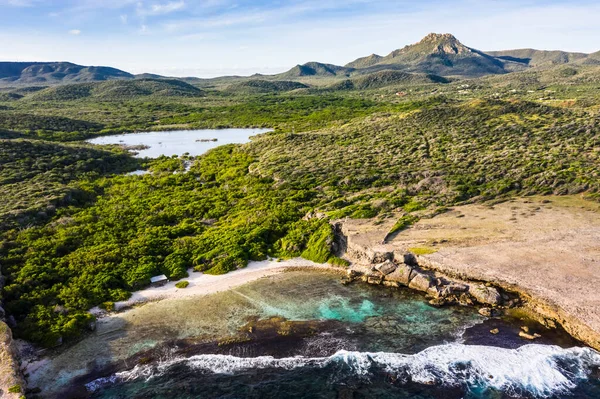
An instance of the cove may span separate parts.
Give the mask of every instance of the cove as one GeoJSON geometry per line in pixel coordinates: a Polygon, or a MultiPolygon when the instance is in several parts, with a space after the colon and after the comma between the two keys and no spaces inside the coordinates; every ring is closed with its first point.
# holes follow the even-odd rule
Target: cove
{"type": "Polygon", "coordinates": [[[517,336],[523,321],[482,318],[473,308],[457,307],[432,308],[423,296],[408,289],[391,289],[357,283],[350,286],[341,285],[337,274],[312,271],[288,271],[224,292],[203,297],[167,300],[149,304],[100,320],[97,331],[65,351],[51,356],[31,374],[31,380],[45,388],[44,397],[144,398],[245,397],[382,397],[462,398],[515,397],[561,397],[568,393],[583,398],[596,393],[598,379],[594,375],[600,356],[592,350],[581,348],[567,336],[544,330],[539,344],[531,345],[517,336]],[[490,329],[499,329],[499,334],[491,334],[490,329]]]}

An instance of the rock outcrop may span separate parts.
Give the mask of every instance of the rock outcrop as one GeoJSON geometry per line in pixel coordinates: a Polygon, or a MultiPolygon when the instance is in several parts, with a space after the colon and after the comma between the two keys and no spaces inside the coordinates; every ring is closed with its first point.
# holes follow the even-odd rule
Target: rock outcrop
{"type": "MultiPolygon", "coordinates": [[[[461,279],[455,279],[433,271],[426,259],[408,252],[394,252],[386,245],[345,230],[343,224],[337,224],[337,234],[341,235],[346,246],[345,257],[351,260],[354,264],[343,281],[346,285],[357,279],[370,284],[392,287],[405,287],[425,293],[430,299],[430,304],[434,306],[442,306],[452,304],[458,304],[466,306],[482,305],[480,313],[488,317],[495,317],[503,313],[498,309],[503,303],[503,295],[499,289],[480,283],[465,282],[461,279]]],[[[516,306],[519,302],[518,298],[513,298],[505,304],[509,307],[516,306]]]]}
{"type": "Polygon", "coordinates": [[[14,345],[10,328],[2,321],[0,321],[0,398],[13,399],[24,397],[26,385],[21,375],[19,363],[17,359],[17,353],[14,345]]]}
{"type": "Polygon", "coordinates": [[[391,260],[387,260],[383,263],[379,264],[374,267],[374,269],[381,273],[384,277],[392,273],[397,269],[397,265],[393,262],[391,260]]]}
{"type": "Polygon", "coordinates": [[[478,284],[476,285],[472,285],[469,289],[469,293],[480,303],[485,305],[489,305],[496,306],[500,305],[502,301],[502,297],[497,289],[493,287],[489,287],[482,284],[478,284]]]}
{"type": "MultiPolygon", "coordinates": [[[[20,366],[17,355],[12,336],[12,332],[9,327],[5,322],[5,314],[4,310],[0,305],[0,398],[15,399],[24,397],[26,388],[26,384],[20,372],[20,366]]],[[[4,285],[4,279],[0,272],[0,292],[4,285]]]]}

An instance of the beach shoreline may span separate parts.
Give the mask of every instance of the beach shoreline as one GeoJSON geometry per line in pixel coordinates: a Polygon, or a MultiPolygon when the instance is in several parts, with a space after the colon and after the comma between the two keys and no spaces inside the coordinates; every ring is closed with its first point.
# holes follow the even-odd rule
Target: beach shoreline
{"type": "MultiPolygon", "coordinates": [[[[129,308],[146,303],[164,300],[187,298],[209,295],[230,290],[265,277],[272,276],[290,269],[303,269],[338,270],[333,266],[326,264],[318,264],[302,258],[294,258],[286,260],[269,259],[269,260],[249,262],[246,267],[221,275],[210,275],[189,270],[189,277],[176,281],[170,281],[162,287],[149,287],[132,293],[131,297],[124,301],[115,302],[114,311],[119,313],[125,311],[129,308]],[[177,288],[176,283],[186,281],[190,284],[185,288],[177,288]]],[[[95,306],[89,312],[98,318],[102,318],[108,316],[112,313],[95,306]]]]}

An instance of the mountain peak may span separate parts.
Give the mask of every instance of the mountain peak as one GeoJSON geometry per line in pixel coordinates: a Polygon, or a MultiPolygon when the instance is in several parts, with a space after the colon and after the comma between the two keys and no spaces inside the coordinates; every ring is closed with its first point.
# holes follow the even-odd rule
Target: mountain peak
{"type": "Polygon", "coordinates": [[[421,53],[440,54],[451,55],[472,53],[472,49],[464,45],[453,35],[448,33],[442,34],[434,33],[430,33],[419,42],[410,46],[406,46],[403,50],[407,51],[412,50],[416,50],[421,53]]]}
{"type": "Polygon", "coordinates": [[[440,34],[438,33],[430,33],[422,39],[419,43],[436,42],[451,42],[460,43],[457,38],[453,35],[449,33],[440,34]]]}

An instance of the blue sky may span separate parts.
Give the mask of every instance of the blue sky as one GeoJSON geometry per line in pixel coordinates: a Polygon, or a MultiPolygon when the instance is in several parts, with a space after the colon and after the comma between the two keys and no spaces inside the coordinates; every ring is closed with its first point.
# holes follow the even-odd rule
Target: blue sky
{"type": "Polygon", "coordinates": [[[491,50],[527,47],[589,52],[600,51],[600,25],[597,19],[600,14],[600,3],[588,0],[556,0],[552,1],[524,0],[389,1],[383,0],[199,0],[0,0],[0,60],[43,61],[65,60],[88,65],[109,65],[135,73],[148,72],[177,76],[214,76],[228,74],[276,73],[308,60],[344,64],[358,57],[376,53],[384,55],[395,49],[417,41],[430,32],[453,33],[466,45],[483,50],[491,50]]]}

